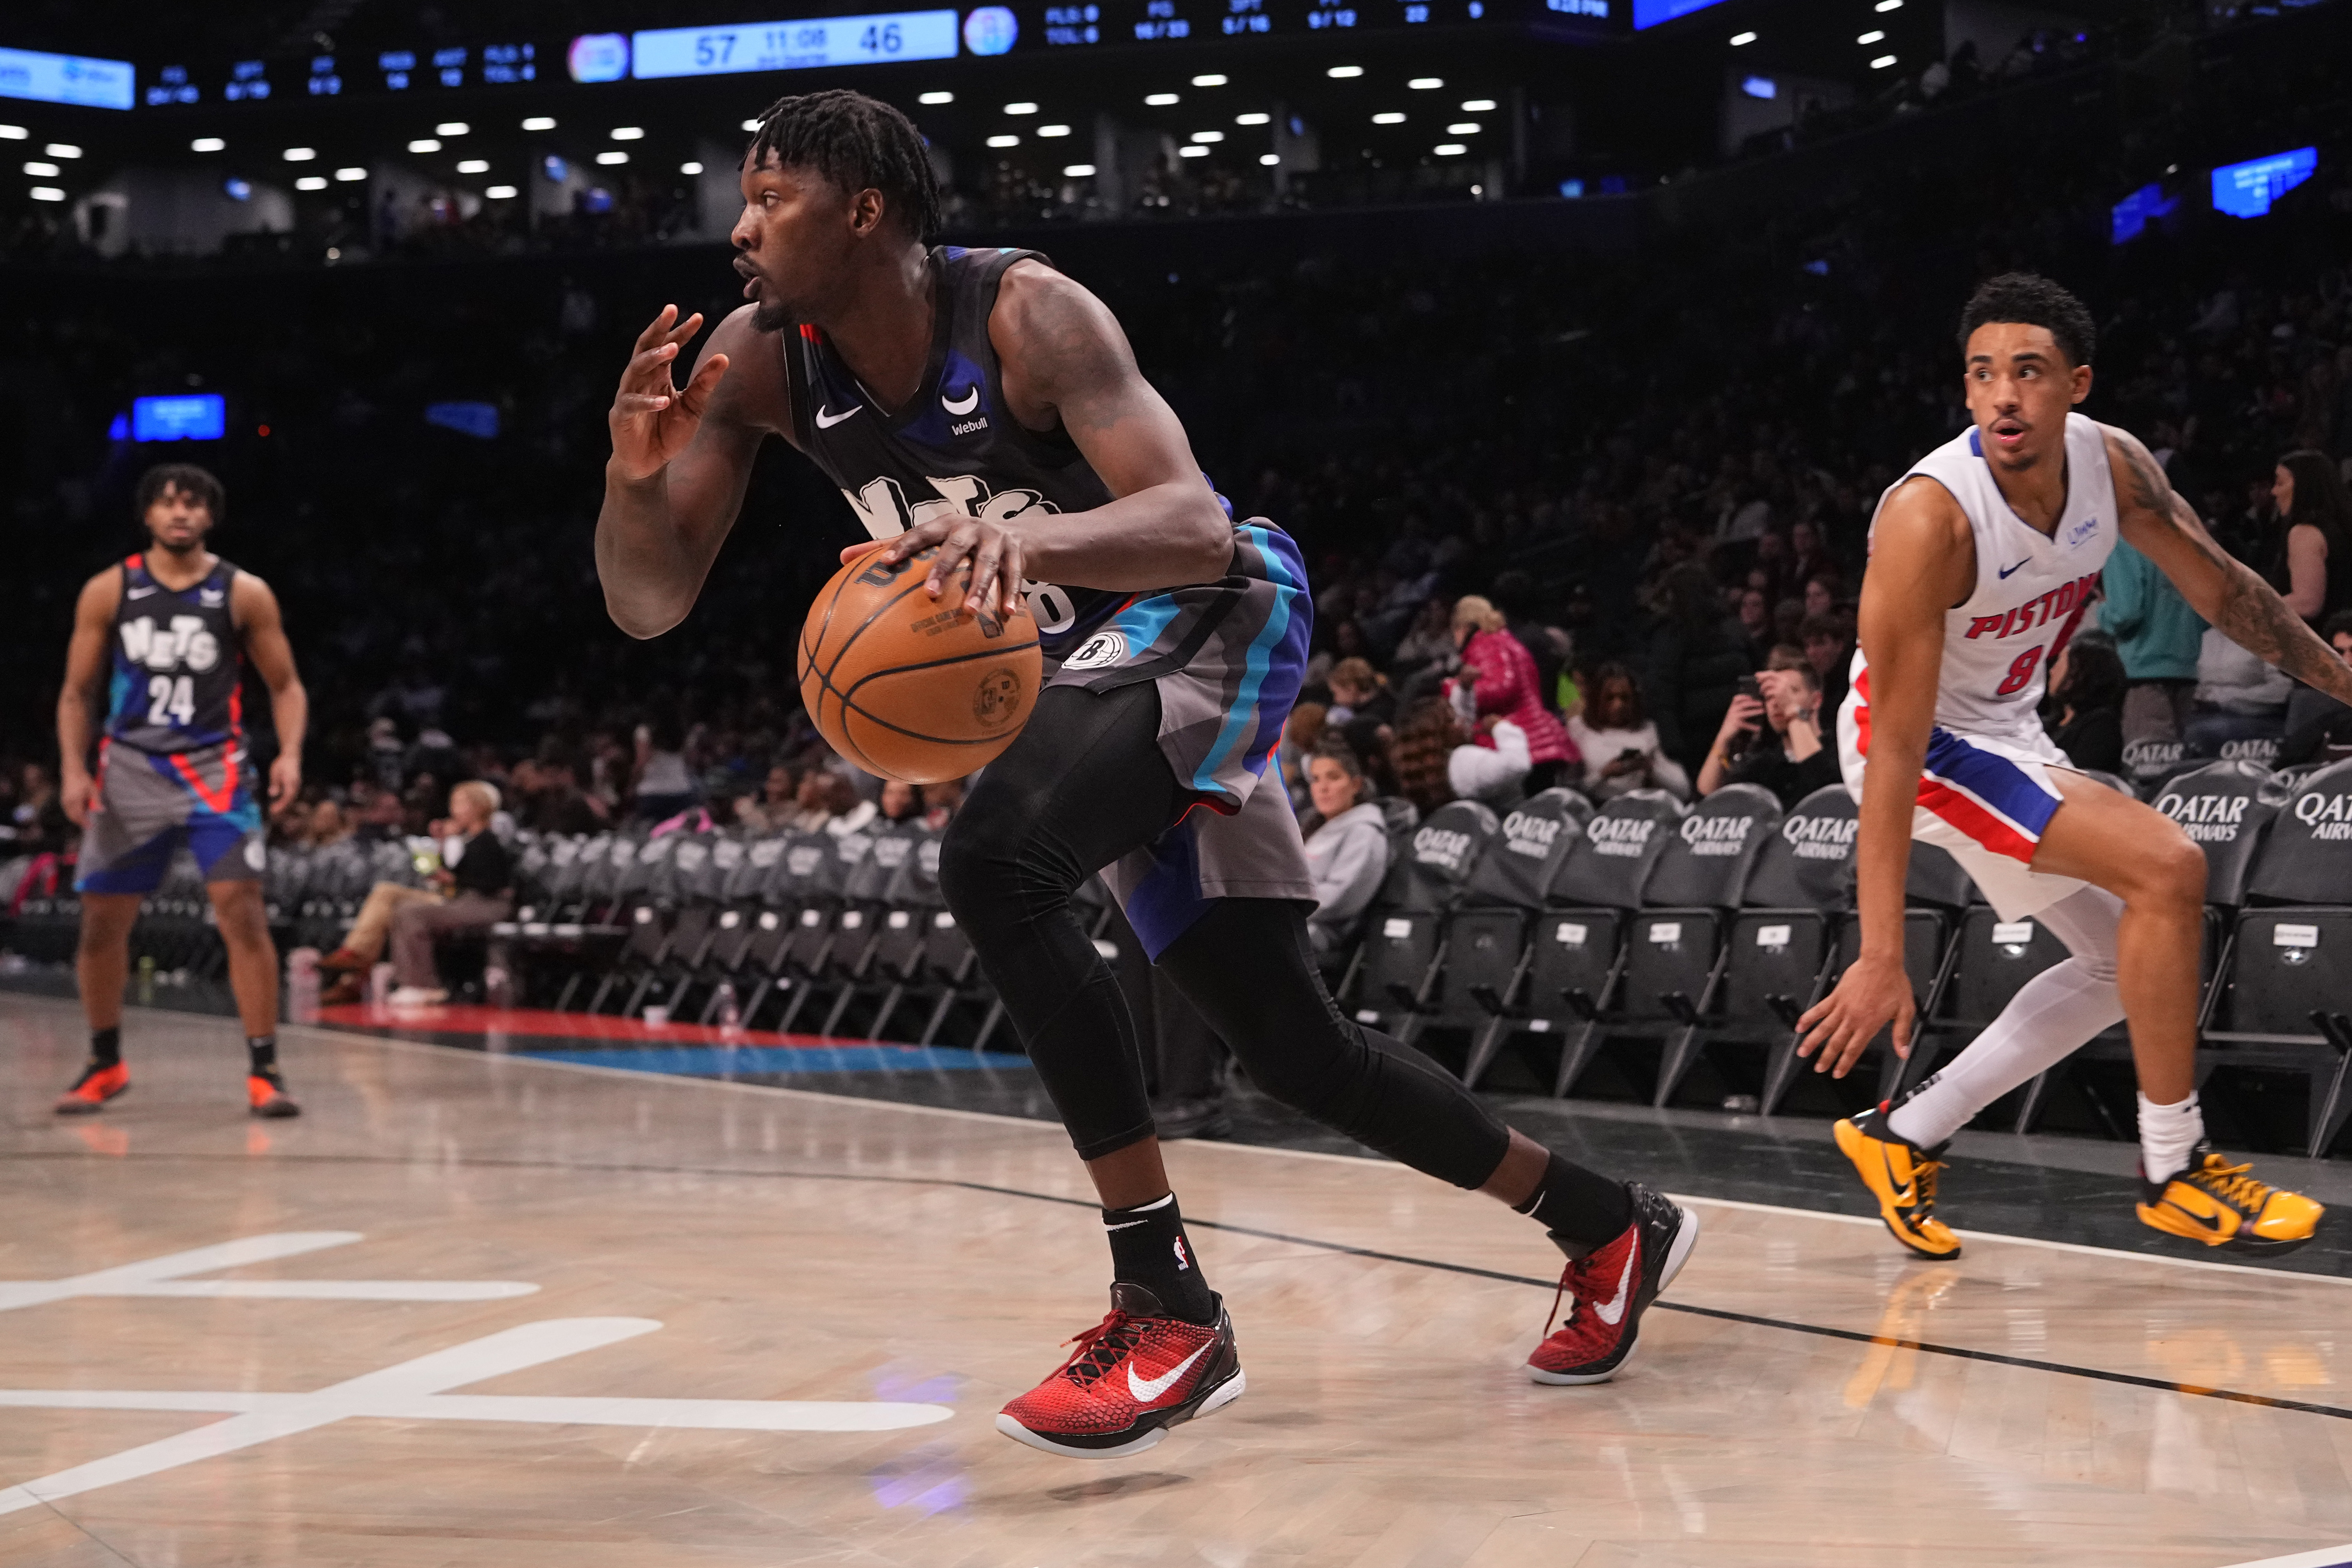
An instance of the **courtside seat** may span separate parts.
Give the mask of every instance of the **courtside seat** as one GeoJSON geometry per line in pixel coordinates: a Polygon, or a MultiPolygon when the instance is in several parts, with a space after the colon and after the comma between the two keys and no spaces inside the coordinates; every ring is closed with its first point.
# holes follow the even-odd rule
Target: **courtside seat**
{"type": "Polygon", "coordinates": [[[1431,998],[1444,955],[1443,926],[1500,824],[1494,811],[1475,801],[1454,801],[1434,810],[1412,833],[1406,854],[1393,863],[1368,921],[1367,933],[1340,991],[1359,1022],[1374,1025],[1409,1043],[1433,1008],[1431,998]]]}
{"type": "Polygon", "coordinates": [[[1838,935],[1851,914],[1858,816],[1854,799],[1843,784],[1830,784],[1805,796],[1788,812],[1756,859],[1726,942],[1718,998],[1721,1022],[1717,1038],[1769,1043],[1759,1104],[1762,1113],[1771,1114],[1784,1097],[1799,1065],[1794,1019],[1826,994],[1835,965],[1838,935]]]}
{"type": "Polygon", "coordinates": [[[869,831],[869,845],[856,865],[845,873],[843,927],[859,934],[836,945],[829,960],[827,978],[838,985],[837,994],[819,1031],[829,1037],[839,1031],[850,1008],[862,1000],[877,1007],[894,985],[886,970],[877,971],[877,952],[894,930],[903,937],[913,926],[902,910],[898,926],[890,924],[889,891],[920,843],[931,835],[918,823],[878,823],[869,831]]]}
{"type": "Polygon", "coordinates": [[[1581,838],[1592,808],[1585,797],[1563,787],[1538,792],[1503,816],[1499,832],[1465,884],[1458,909],[1446,920],[1444,942],[1447,957],[1438,983],[1436,1025],[1475,1027],[1463,1074],[1465,1084],[1476,1084],[1525,1011],[1520,1000],[1528,972],[1530,931],[1568,856],[1581,838]]]}
{"type": "Polygon", "coordinates": [[[602,1013],[607,997],[625,984],[631,987],[619,1013],[625,1016],[633,1014],[655,979],[658,965],[669,948],[669,913],[647,900],[628,908],[621,922],[628,932],[613,965],[599,982],[584,1011],[593,1014],[602,1013]]]}
{"type": "Polygon", "coordinates": [[[2305,1152],[2323,1157],[2352,1111],[2352,760],[2334,763],[2303,776],[2271,822],[2244,883],[2243,901],[2217,976],[2213,1024],[2202,1039],[2216,1049],[2204,1059],[2299,1071],[2310,1085],[2305,1152]]]}
{"type": "Polygon", "coordinates": [[[1630,792],[1594,812],[1554,877],[1532,931],[1526,978],[1516,1004],[1525,1014],[1513,1018],[1513,1037],[1566,1033],[1554,1076],[1554,1094],[1565,1096],[1584,1070],[1601,1040],[1623,975],[1623,936],[1651,876],[1685,812],[1680,802],[1662,791],[1630,792]]]}
{"type": "MultiPolygon", "coordinates": [[[[1973,881],[1955,859],[1940,847],[1914,841],[1909,849],[1904,931],[1904,967],[1912,985],[1916,1010],[1909,1058],[1897,1058],[1892,1047],[1892,1028],[1882,1029],[1867,1047],[1880,1061],[1879,1099],[1888,1100],[1923,1079],[1936,1058],[1939,1042],[1937,1024],[1958,954],[1958,929],[1961,918],[1977,895],[1973,881]]],[[[1859,954],[1861,929],[1858,920],[1844,921],[1840,930],[1834,973],[1841,976],[1859,954]]]]}
{"type": "Polygon", "coordinates": [[[1709,1019],[1719,1018],[1719,991],[1729,956],[1725,939],[1757,858],[1778,833],[1783,816],[1778,798],[1759,785],[1734,783],[1707,796],[1680,820],[1644,889],[1642,908],[1633,918],[1627,942],[1622,1019],[1625,1024],[1676,1025],[1662,1055],[1652,1103],[1664,1107],[1697,1058],[1709,1019]]]}

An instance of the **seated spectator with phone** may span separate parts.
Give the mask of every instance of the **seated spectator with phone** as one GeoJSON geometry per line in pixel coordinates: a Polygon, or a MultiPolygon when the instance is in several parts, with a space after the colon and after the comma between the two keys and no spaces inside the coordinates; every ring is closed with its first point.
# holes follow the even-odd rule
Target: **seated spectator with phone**
{"type": "Polygon", "coordinates": [[[1732,783],[1753,783],[1769,789],[1786,808],[1815,789],[1841,781],[1837,755],[1824,744],[1820,721],[1821,688],[1811,665],[1796,660],[1742,679],[1697,779],[1697,793],[1704,797],[1732,783]]]}
{"type": "Polygon", "coordinates": [[[380,881],[373,887],[341,946],[320,959],[320,969],[340,976],[320,1000],[331,1005],[355,1003],[363,995],[365,975],[390,944],[399,985],[391,1001],[401,1005],[430,1005],[447,1000],[436,971],[433,944],[438,935],[483,929],[509,917],[512,908],[513,857],[488,825],[501,802],[496,787],[479,780],[459,783],[451,793],[449,819],[435,826],[449,866],[430,873],[428,889],[380,881]]]}

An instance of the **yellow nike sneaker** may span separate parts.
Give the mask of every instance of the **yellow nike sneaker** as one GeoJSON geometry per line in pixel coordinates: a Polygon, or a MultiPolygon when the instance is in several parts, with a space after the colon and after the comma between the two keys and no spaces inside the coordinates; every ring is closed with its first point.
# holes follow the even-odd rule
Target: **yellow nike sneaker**
{"type": "Polygon", "coordinates": [[[1834,1123],[1833,1133],[1838,1148],[1845,1154],[1877,1203],[1882,1219],[1897,1241],[1920,1257],[1935,1259],[1957,1258],[1962,1247],[1956,1235],[1934,1215],[1937,1177],[1943,1166],[1937,1151],[1924,1151],[1895,1135],[1885,1125],[1888,1108],[1883,1105],[1834,1123]]]}
{"type": "Polygon", "coordinates": [[[2189,1166],[2163,1184],[2143,1180],[2143,1199],[2136,1209],[2141,1221],[2155,1229],[2213,1247],[2271,1254],[2291,1251],[2311,1240],[2326,1207],[2304,1195],[2269,1185],[2251,1176],[2249,1163],[2233,1163],[2201,1142],[2192,1152],[2189,1166]]]}

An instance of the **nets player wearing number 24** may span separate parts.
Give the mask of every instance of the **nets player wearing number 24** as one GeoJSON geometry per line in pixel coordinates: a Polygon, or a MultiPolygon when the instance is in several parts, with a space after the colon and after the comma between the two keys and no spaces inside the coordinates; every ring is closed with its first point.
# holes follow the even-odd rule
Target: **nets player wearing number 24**
{"type": "Polygon", "coordinates": [[[1834,1132],[1898,1242],[1926,1258],[1957,1257],[1960,1243],[1934,1211],[1944,1146],[1976,1114],[2118,1022],[2128,1022],[2139,1088],[2143,1223],[2204,1246],[2280,1252],[2309,1241],[2324,1211],[2309,1198],[2263,1184],[2206,1143],[2194,1081],[2205,879],[2203,853],[2163,814],[2072,770],[2036,717],[2049,668],[2091,604],[2102,567],[2119,537],[2149,557],[2203,617],[2238,643],[2339,700],[2352,701],[2352,673],[2257,574],[2219,548],[2138,439],[2072,411],[2091,390],[2094,322],[2082,303],[2048,279],[2013,273],[1988,281],[1965,307],[1960,334],[1970,427],[1922,459],[1884,496],[1874,518],[1849,694],[1839,721],[1845,780],[1861,803],[1856,859],[1861,952],[1831,995],[1803,1016],[1801,1052],[1842,1077],[1885,1025],[1907,1053],[1915,1003],[1902,963],[1905,878],[1911,840],[1938,845],[1960,861],[2003,921],[2042,921],[2072,955],[2028,982],[1969,1047],[1902,1100],[1838,1122],[1834,1132]]]}
{"type": "Polygon", "coordinates": [[[84,830],[75,885],[82,899],[77,977],[91,1033],[91,1058],[81,1077],[55,1107],[61,1115],[92,1113],[130,1087],[120,1054],[120,1023],[131,930],[144,897],[157,889],[177,849],[190,848],[205,878],[248,1046],[247,1105],[253,1115],[276,1118],[298,1114],[276,1066],[278,966],[260,890],[266,856],[243,734],[240,682],[249,657],[268,686],[280,751],[268,777],[273,806],[298,795],[307,705],[274,595],[265,583],[209,552],[205,542],[226,508],[218,480],[193,465],[164,465],[143,476],[136,500],[150,545],[91,578],[80,595],[58,712],[64,806],[84,830]],[[93,736],[91,700],[104,677],[109,693],[103,736],[93,736]]]}
{"type": "Polygon", "coordinates": [[[684,619],[741,504],[756,448],[772,435],[802,450],[842,489],[887,561],[924,563],[934,597],[970,569],[968,604],[1004,614],[1025,593],[1055,670],[1018,740],[983,773],[942,842],[940,886],[1015,1024],[1097,1190],[1114,1269],[1110,1311],[1062,1366],[1000,1415],[999,1430],[1034,1447],[1078,1457],[1133,1453],[1240,1395],[1244,1383],[1232,1322],[1184,1229],[1153,1132],[1135,1033],[1114,981],[1068,901],[1083,879],[1105,870],[1144,944],[1267,1091],[1403,1163],[1531,1214],[1567,1254],[1571,1311],[1529,1363],[1537,1381],[1587,1384],[1612,1376],[1633,1349],[1642,1314],[1689,1254],[1696,1218],[1657,1194],[1585,1171],[1507,1128],[1447,1073],[1345,1018],[1320,984],[1303,919],[1313,898],[1300,838],[1281,791],[1258,782],[1298,687],[1311,610],[1297,549],[1269,521],[1234,522],[1196,466],[1181,424],[1139,373],[1119,326],[1101,303],[1034,252],[934,247],[938,197],[921,136],[897,110],[848,91],[780,100],[762,117],[740,176],[746,206],[732,233],[749,303],[719,325],[682,389],[671,368],[701,325],[666,308],[640,338],[610,415],[614,448],[597,538],[599,569],[614,619],[635,636],[655,636],[684,619]]]}

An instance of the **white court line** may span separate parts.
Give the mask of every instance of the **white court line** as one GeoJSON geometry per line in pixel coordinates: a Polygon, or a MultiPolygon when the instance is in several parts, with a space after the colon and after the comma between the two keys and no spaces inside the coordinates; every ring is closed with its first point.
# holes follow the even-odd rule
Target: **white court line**
{"type": "MultiPolygon", "coordinates": [[[[332,1029],[300,1026],[336,1043],[399,1047],[412,1051],[480,1056],[489,1059],[645,1082],[653,1081],[766,1095],[780,1095],[835,1105],[850,1104],[902,1112],[969,1119],[1051,1134],[1062,1133],[1059,1125],[1027,1118],[771,1086],[539,1058],[526,1055],[490,1057],[449,1047],[356,1035],[332,1029]]],[[[1955,1230],[1963,1239],[2197,1270],[2212,1271],[2272,1279],[2352,1287],[2352,1278],[2256,1267],[1981,1231],[1955,1230]]],[[[1670,1194],[1674,1201],[1877,1228],[1878,1218],[1738,1200],[1670,1194]]],[[[1392,1165],[1385,1158],[1213,1141],[1189,1140],[1186,1147],[1289,1158],[1343,1162],[1359,1165],[1392,1165]]],[[[747,1176],[762,1173],[747,1168],[747,1176]]]]}
{"type": "Polygon", "coordinates": [[[2352,1568],[2352,1543],[2298,1554],[2264,1559],[2259,1562],[2228,1565],[2228,1568],[2352,1568]]]}
{"type": "Polygon", "coordinates": [[[614,1317],[549,1320],[526,1323],[307,1394],[198,1391],[0,1390],[0,1407],[227,1413],[225,1419],[0,1491],[0,1515],[34,1508],[68,1497],[168,1470],[350,1418],[443,1419],[755,1431],[876,1432],[935,1424],[952,1416],[948,1405],[906,1402],[826,1402],[457,1395],[443,1392],[625,1341],[661,1328],[657,1320],[614,1317]]]}
{"type": "Polygon", "coordinates": [[[344,1231],[268,1233],[52,1280],[0,1280],[0,1312],[81,1297],[409,1301],[476,1301],[510,1299],[537,1292],[539,1285],[519,1281],[467,1280],[268,1279],[189,1280],[183,1276],[226,1269],[352,1244],[363,1239],[362,1233],[344,1231]]]}

